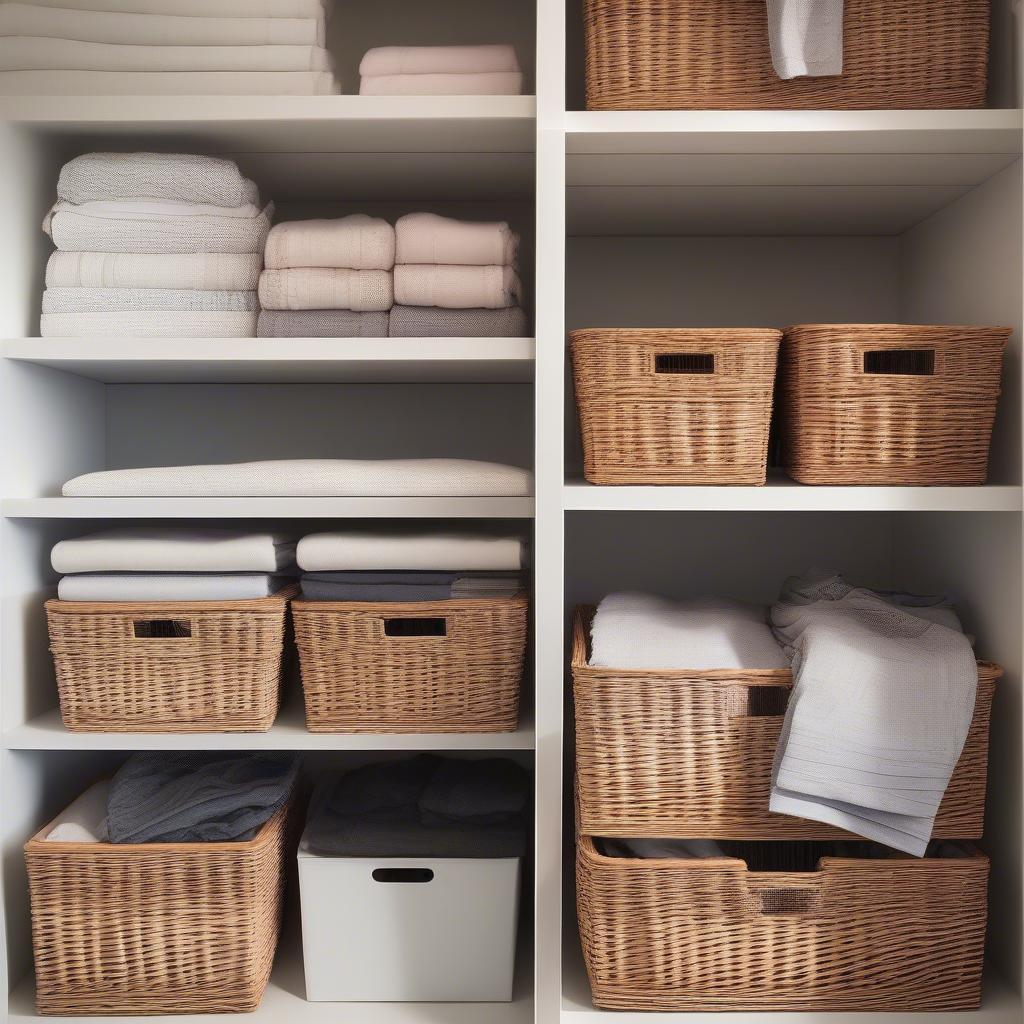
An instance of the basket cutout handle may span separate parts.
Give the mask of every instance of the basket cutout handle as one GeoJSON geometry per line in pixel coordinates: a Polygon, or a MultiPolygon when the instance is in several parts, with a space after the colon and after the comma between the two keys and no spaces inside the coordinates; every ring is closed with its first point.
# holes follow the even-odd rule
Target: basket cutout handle
{"type": "Polygon", "coordinates": [[[390,884],[425,884],[433,880],[434,876],[433,870],[426,868],[377,868],[372,871],[371,877],[375,882],[390,884]]]}
{"type": "Polygon", "coordinates": [[[447,619],[443,617],[398,617],[398,618],[384,618],[384,635],[390,637],[444,637],[448,636],[447,627],[447,619]]]}
{"type": "Polygon", "coordinates": [[[171,619],[146,619],[144,620],[133,620],[133,637],[140,639],[164,639],[171,640],[192,638],[193,633],[191,620],[171,619]]]}
{"type": "Polygon", "coordinates": [[[790,688],[785,686],[752,686],[747,689],[746,696],[746,716],[751,718],[782,717],[786,714],[790,693],[790,688]]]}
{"type": "Polygon", "coordinates": [[[817,908],[819,900],[817,891],[809,889],[774,887],[762,889],[758,892],[760,903],[760,913],[765,916],[804,915],[813,913],[817,908]]]}
{"type": "Polygon", "coordinates": [[[909,349],[865,350],[863,354],[863,372],[867,375],[915,376],[931,376],[935,374],[936,354],[935,349],[909,349]]]}
{"type": "Polygon", "coordinates": [[[654,357],[654,373],[659,374],[712,375],[716,372],[716,358],[714,353],[671,352],[673,353],[656,353],[654,357]]]}

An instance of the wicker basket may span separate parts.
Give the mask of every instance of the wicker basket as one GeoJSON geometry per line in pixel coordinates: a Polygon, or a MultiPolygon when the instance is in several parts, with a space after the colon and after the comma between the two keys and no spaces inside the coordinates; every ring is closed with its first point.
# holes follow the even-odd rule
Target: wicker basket
{"type": "MultiPolygon", "coordinates": [[[[850,835],[831,825],[768,812],[771,771],[792,679],[789,670],[744,671],[619,670],[589,666],[590,608],[578,608],[574,618],[572,664],[575,698],[578,811],[581,832],[599,836],[749,839],[844,839],[850,835]]],[[[937,838],[979,839],[983,832],[990,713],[995,684],[1003,670],[989,663],[979,663],[979,682],[973,720],[962,753],[936,817],[933,834],[937,838]]]]}
{"type": "Polygon", "coordinates": [[[586,480],[595,484],[764,484],[776,362],[781,331],[760,329],[601,329],[575,331],[570,334],[575,387],[583,442],[586,480]]]}
{"type": "Polygon", "coordinates": [[[519,699],[525,654],[528,602],[524,593],[511,597],[399,603],[296,601],[292,604],[305,700],[307,728],[313,732],[392,733],[446,733],[507,732],[517,729],[519,699]]]}
{"type": "Polygon", "coordinates": [[[50,600],[45,605],[64,725],[69,731],[122,733],[255,732],[268,730],[277,716],[288,599],[297,591],[293,586],[270,598],[232,601],[98,603],[50,600]]]}
{"type": "Polygon", "coordinates": [[[786,330],[780,358],[780,430],[783,466],[792,478],[806,484],[863,485],[980,485],[986,481],[990,440],[1000,389],[1002,354],[1011,332],[1008,328],[886,325],[806,325],[786,330]]]}
{"type": "Polygon", "coordinates": [[[286,863],[294,853],[297,837],[297,801],[276,813],[251,841],[215,843],[119,845],[45,841],[53,823],[40,830],[24,847],[30,888],[37,1008],[41,1014],[77,1015],[160,1014],[248,1012],[257,1009],[270,974],[281,921],[286,863]]]}
{"type": "Polygon", "coordinates": [[[593,110],[688,109],[901,109],[982,107],[986,104],[989,22],[989,0],[845,0],[843,73],[838,76],[780,80],[771,65],[765,0],[584,0],[587,108],[593,110]]]}
{"type": "MultiPolygon", "coordinates": [[[[827,1011],[948,1011],[976,1009],[979,1004],[986,917],[987,857],[973,850],[964,858],[942,859],[822,857],[814,871],[750,871],[745,860],[730,857],[689,860],[609,858],[598,853],[592,839],[581,836],[577,845],[577,903],[582,944],[595,1005],[603,1009],[688,1012],[730,1010],[827,1011]]],[[[749,844],[750,862],[757,868],[756,844],[749,844]]]]}

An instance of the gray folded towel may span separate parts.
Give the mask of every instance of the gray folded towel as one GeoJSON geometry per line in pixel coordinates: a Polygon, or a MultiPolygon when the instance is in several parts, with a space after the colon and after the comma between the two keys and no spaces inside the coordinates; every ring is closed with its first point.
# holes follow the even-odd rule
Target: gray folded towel
{"type": "Polygon", "coordinates": [[[367,312],[339,309],[314,310],[263,310],[260,314],[257,331],[257,337],[327,337],[331,338],[388,337],[389,316],[387,311],[373,311],[367,312]]]}
{"type": "Polygon", "coordinates": [[[521,307],[513,306],[497,309],[474,308],[456,309],[417,306],[395,305],[390,312],[389,333],[391,337],[523,337],[528,335],[528,321],[521,307]]]}

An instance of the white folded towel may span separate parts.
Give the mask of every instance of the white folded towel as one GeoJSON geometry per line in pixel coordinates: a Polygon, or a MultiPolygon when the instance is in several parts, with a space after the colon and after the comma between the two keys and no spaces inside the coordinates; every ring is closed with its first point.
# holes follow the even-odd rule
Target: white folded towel
{"type": "Polygon", "coordinates": [[[481,45],[419,46],[387,46],[372,48],[362,57],[358,73],[367,77],[420,74],[465,74],[521,71],[514,47],[508,44],[488,44],[481,45]]]}
{"type": "Polygon", "coordinates": [[[43,314],[78,312],[136,311],[193,311],[254,312],[258,314],[259,306],[256,291],[211,291],[176,289],[72,288],[49,288],[44,291],[42,299],[43,314]]]}
{"type": "Polygon", "coordinates": [[[44,231],[51,217],[63,212],[72,212],[79,216],[100,219],[116,218],[143,221],[153,218],[204,219],[212,217],[252,221],[261,217],[264,211],[256,203],[222,206],[171,199],[141,198],[91,200],[83,203],[70,203],[61,199],[55,203],[44,220],[44,231]]]}
{"type": "Polygon", "coordinates": [[[475,74],[427,74],[362,77],[360,84],[360,95],[520,95],[523,88],[523,75],[519,72],[495,72],[475,74]]]}
{"type": "Polygon", "coordinates": [[[83,252],[66,252],[58,250],[51,254],[46,267],[46,286],[50,288],[149,289],[221,291],[256,291],[262,265],[262,257],[260,253],[244,254],[215,253],[169,254],[83,252]]]}
{"type": "Polygon", "coordinates": [[[344,309],[358,311],[384,311],[390,309],[394,300],[392,272],[383,270],[357,270],[318,267],[277,270],[266,270],[261,274],[258,289],[260,303],[264,309],[288,310],[327,309],[344,309]]]}
{"type": "Polygon", "coordinates": [[[354,532],[311,533],[299,541],[295,555],[299,567],[306,571],[361,571],[365,570],[434,571],[519,570],[523,561],[523,543],[519,537],[491,537],[462,533],[400,534],[354,532]]]}
{"type": "Polygon", "coordinates": [[[106,843],[108,839],[106,819],[109,788],[109,781],[103,780],[94,784],[69,805],[55,820],[52,827],[45,837],[45,841],[86,843],[106,843]]]}
{"type": "Polygon", "coordinates": [[[515,266],[517,257],[519,237],[506,222],[470,222],[423,212],[403,215],[395,224],[396,262],[400,264],[503,266],[515,266]]]}
{"type": "Polygon", "coordinates": [[[101,312],[45,313],[40,316],[40,333],[42,337],[115,337],[166,338],[185,337],[208,338],[255,338],[259,315],[257,311],[244,312],[190,311],[170,310],[154,315],[152,311],[117,311],[101,312]]]}
{"type": "Polygon", "coordinates": [[[108,530],[58,542],[51,551],[51,565],[58,574],[133,572],[156,573],[227,572],[270,573],[291,567],[294,560],[296,542],[286,535],[277,533],[191,528],[129,527],[108,530]]]}
{"type": "Polygon", "coordinates": [[[675,602],[657,596],[637,593],[616,593],[606,597],[600,602],[593,620],[591,665],[618,669],[687,670],[743,669],[756,670],[788,668],[790,663],[772,634],[764,608],[722,598],[702,598],[675,602]]]}
{"type": "Polygon", "coordinates": [[[287,497],[378,496],[529,496],[532,492],[532,475],[529,470],[501,464],[459,459],[353,460],[340,459],[317,459],[309,460],[284,460],[218,465],[180,466],[103,471],[86,474],[66,482],[62,490],[64,496],[283,496],[287,497]]]}
{"type": "Polygon", "coordinates": [[[519,304],[521,300],[521,283],[515,270],[509,266],[468,266],[396,264],[394,275],[394,301],[398,304],[412,306],[437,306],[447,308],[502,308],[519,304]]]}
{"type": "Polygon", "coordinates": [[[290,18],[318,17],[330,12],[335,0],[31,0],[36,6],[55,7],[68,9],[146,14],[217,17],[290,18]]]}
{"type": "Polygon", "coordinates": [[[124,71],[46,70],[0,71],[0,95],[15,96],[61,96],[84,95],[127,96],[238,95],[329,95],[341,93],[340,83],[333,72],[285,71],[128,72],[124,71]]]}
{"type": "Polygon", "coordinates": [[[843,67],[843,26],[844,0],[767,0],[769,39],[774,69],[781,79],[790,79],[802,76],[832,76],[841,74],[843,67]]]}
{"type": "Polygon", "coordinates": [[[166,573],[152,574],[89,574],[65,576],[58,582],[58,598],[63,601],[108,602],[218,601],[251,600],[270,597],[281,590],[286,582],[282,577],[266,574],[216,574],[200,573],[187,575],[166,573]]]}
{"type": "Polygon", "coordinates": [[[385,220],[360,213],[340,218],[282,222],[272,227],[267,238],[265,250],[265,266],[269,269],[304,268],[342,268],[360,270],[391,270],[395,262],[395,228],[385,220]]]}

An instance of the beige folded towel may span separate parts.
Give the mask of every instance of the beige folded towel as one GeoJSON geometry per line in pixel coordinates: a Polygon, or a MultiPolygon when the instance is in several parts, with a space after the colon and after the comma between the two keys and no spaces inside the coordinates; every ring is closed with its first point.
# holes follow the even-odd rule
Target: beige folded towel
{"type": "Polygon", "coordinates": [[[425,212],[404,215],[398,220],[395,227],[396,247],[396,263],[403,264],[504,265],[512,266],[516,264],[519,236],[511,230],[507,222],[477,222],[463,221],[425,212]]]}
{"type": "Polygon", "coordinates": [[[386,221],[363,214],[354,214],[347,217],[283,222],[272,227],[267,238],[264,265],[269,269],[326,267],[365,270],[392,270],[395,260],[395,228],[386,221]]]}
{"type": "Polygon", "coordinates": [[[124,337],[157,338],[192,337],[199,338],[255,338],[258,319],[258,312],[176,311],[114,311],[105,312],[45,313],[40,316],[40,333],[42,337],[124,337]]]}
{"type": "Polygon", "coordinates": [[[360,95],[520,95],[523,88],[523,75],[519,72],[496,72],[473,74],[426,74],[371,76],[362,77],[360,85],[360,95]]]}
{"type": "Polygon", "coordinates": [[[506,72],[519,72],[520,68],[514,47],[508,44],[488,45],[434,46],[387,46],[372,48],[363,57],[359,67],[359,73],[365,77],[419,74],[464,74],[506,72]]]}
{"type": "Polygon", "coordinates": [[[502,308],[518,304],[521,298],[521,283],[514,269],[508,266],[402,265],[396,265],[394,276],[395,303],[414,306],[437,306],[447,308],[502,308]]]}
{"type": "Polygon", "coordinates": [[[261,306],[265,309],[346,309],[358,311],[385,311],[393,305],[393,277],[391,272],[382,270],[361,270],[326,268],[291,268],[265,271],[261,274],[258,291],[261,306]]]}
{"type": "Polygon", "coordinates": [[[57,250],[50,255],[46,270],[46,287],[188,289],[218,291],[255,291],[262,266],[262,255],[258,253],[246,254],[207,253],[169,254],[86,252],[67,252],[57,250]]]}

